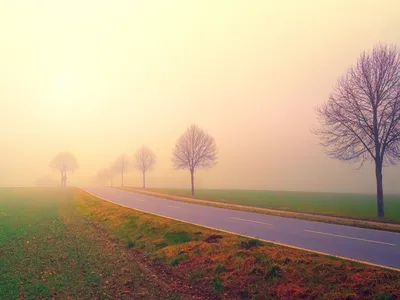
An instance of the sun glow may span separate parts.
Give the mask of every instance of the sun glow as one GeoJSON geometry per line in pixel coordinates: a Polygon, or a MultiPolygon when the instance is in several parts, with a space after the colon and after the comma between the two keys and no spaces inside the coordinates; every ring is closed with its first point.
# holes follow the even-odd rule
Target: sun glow
{"type": "Polygon", "coordinates": [[[67,70],[63,70],[54,74],[54,76],[52,79],[52,89],[50,93],[47,101],[48,109],[52,111],[51,116],[58,122],[64,122],[65,120],[76,119],[80,115],[84,113],[86,106],[81,104],[79,110],[76,109],[81,102],[82,96],[82,92],[79,88],[77,78],[74,73],[67,70]]]}
{"type": "Polygon", "coordinates": [[[73,93],[76,88],[76,84],[72,75],[68,73],[61,73],[61,72],[56,74],[55,80],[55,84],[56,92],[61,95],[64,95],[73,93]]]}

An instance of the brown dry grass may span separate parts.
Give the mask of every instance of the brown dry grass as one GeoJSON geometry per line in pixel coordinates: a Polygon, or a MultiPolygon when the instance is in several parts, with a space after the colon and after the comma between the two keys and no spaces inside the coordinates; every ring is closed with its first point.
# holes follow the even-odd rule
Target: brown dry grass
{"type": "Polygon", "coordinates": [[[175,281],[180,283],[174,287],[184,286],[201,296],[208,298],[241,299],[295,299],[395,299],[395,295],[400,294],[400,273],[335,258],[270,244],[260,242],[163,218],[140,212],[97,199],[83,192],[75,190],[75,206],[78,213],[111,233],[117,240],[122,241],[131,252],[142,254],[142,263],[157,268],[167,275],[164,279],[171,287],[175,281]]]}

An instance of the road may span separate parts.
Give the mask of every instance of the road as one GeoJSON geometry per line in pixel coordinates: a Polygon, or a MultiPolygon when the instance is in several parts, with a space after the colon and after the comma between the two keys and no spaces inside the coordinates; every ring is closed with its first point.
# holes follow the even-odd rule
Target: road
{"type": "Polygon", "coordinates": [[[92,187],[82,189],[89,193],[109,201],[129,207],[162,216],[181,220],[186,222],[261,239],[277,243],[342,257],[396,269],[400,270],[400,233],[397,233],[310,221],[295,219],[227,209],[175,201],[147,195],[105,187],[92,187]]]}

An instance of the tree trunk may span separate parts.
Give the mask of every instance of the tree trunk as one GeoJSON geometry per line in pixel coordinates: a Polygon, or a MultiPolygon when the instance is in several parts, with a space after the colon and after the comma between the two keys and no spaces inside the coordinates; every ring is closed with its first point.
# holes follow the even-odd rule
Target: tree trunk
{"type": "Polygon", "coordinates": [[[63,171],[60,171],[61,175],[61,183],[60,181],[61,188],[63,186],[64,178],[63,171]]]}
{"type": "Polygon", "coordinates": [[[193,197],[195,193],[194,190],[194,170],[190,170],[191,174],[191,193],[193,197]]]}
{"type": "Polygon", "coordinates": [[[382,164],[379,160],[375,162],[376,166],[376,172],[377,192],[377,209],[378,217],[384,217],[384,211],[383,192],[383,185],[382,168],[382,164]]]}
{"type": "Polygon", "coordinates": [[[123,174],[123,170],[121,173],[121,182],[122,188],[124,185],[124,181],[123,174]]]}
{"type": "Polygon", "coordinates": [[[145,172],[143,172],[143,189],[145,189],[145,172]]]}

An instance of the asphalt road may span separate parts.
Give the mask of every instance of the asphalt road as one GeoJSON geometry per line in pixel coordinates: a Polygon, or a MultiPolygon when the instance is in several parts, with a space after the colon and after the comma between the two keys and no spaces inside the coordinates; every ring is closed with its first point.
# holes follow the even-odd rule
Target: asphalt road
{"type": "Polygon", "coordinates": [[[393,268],[400,269],[400,234],[391,232],[374,230],[295,219],[227,209],[175,201],[106,187],[92,187],[82,189],[103,199],[136,209],[200,225],[253,237],[265,240],[352,259],[393,268]]]}

